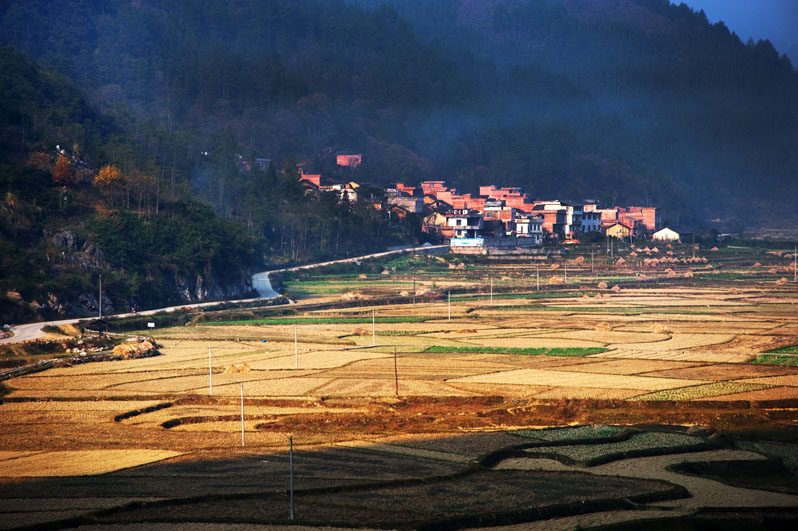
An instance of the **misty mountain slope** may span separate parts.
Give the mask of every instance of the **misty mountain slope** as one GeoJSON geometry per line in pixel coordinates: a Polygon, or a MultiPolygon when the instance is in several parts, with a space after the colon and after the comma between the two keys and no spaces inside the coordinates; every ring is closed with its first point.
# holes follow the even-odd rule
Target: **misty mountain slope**
{"type": "MultiPolygon", "coordinates": [[[[402,0],[193,2],[190,6],[155,0],[111,1],[99,6],[74,0],[55,5],[17,0],[0,7],[3,39],[77,80],[91,102],[114,114],[143,146],[172,146],[171,151],[149,147],[157,165],[179,167],[197,179],[198,151],[211,148],[222,130],[230,128],[240,151],[277,160],[291,156],[309,162],[309,168],[335,174],[333,154],[337,149],[363,152],[365,161],[356,178],[380,184],[429,178],[445,179],[465,192],[485,183],[522,186],[537,196],[657,204],[685,221],[722,214],[746,221],[745,205],[794,204],[797,196],[798,74],[767,42],[743,43],[721,24],[710,25],[702,14],[664,0],[402,0]]],[[[237,212],[236,198],[207,191],[215,188],[202,179],[193,188],[221,212],[237,212]]]]}

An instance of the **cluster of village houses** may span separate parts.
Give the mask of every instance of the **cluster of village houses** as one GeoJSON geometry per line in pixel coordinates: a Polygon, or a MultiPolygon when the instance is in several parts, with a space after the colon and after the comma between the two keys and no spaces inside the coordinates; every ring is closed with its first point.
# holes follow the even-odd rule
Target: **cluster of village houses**
{"type": "MultiPolygon", "coordinates": [[[[658,240],[679,240],[679,234],[667,228],[661,230],[656,207],[619,207],[602,208],[594,201],[579,203],[556,200],[535,200],[517,187],[480,186],[478,195],[458,194],[455,189],[446,187],[445,181],[424,181],[418,186],[409,186],[399,183],[385,190],[385,199],[373,206],[383,209],[400,218],[412,213],[421,217],[423,231],[447,238],[453,251],[470,252],[483,252],[487,249],[520,249],[537,247],[548,242],[575,242],[584,234],[599,233],[611,237],[626,239],[643,235],[651,235],[658,240]]],[[[336,193],[351,202],[357,202],[359,185],[355,182],[343,183],[326,183],[319,174],[306,174],[302,171],[300,180],[311,188],[336,193]]],[[[339,154],[336,159],[339,166],[355,167],[361,163],[361,155],[339,154]]]]}

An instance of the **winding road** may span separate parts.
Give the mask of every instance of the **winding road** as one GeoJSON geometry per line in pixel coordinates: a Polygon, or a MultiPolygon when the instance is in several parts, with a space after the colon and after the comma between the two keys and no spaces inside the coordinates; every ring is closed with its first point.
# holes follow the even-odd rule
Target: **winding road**
{"type": "MultiPolygon", "coordinates": [[[[116,314],[112,316],[122,318],[137,315],[150,315],[161,312],[170,312],[182,309],[188,306],[195,307],[205,307],[232,302],[243,303],[280,296],[272,288],[269,275],[275,273],[313,268],[342,263],[351,263],[366,259],[376,258],[409,252],[439,253],[448,249],[448,245],[429,245],[418,247],[405,247],[357,257],[329,261],[261,272],[252,275],[252,287],[260,296],[256,298],[227,301],[217,301],[198,303],[188,303],[176,306],[141,311],[136,314],[130,313],[116,314]]],[[[11,326],[11,332],[15,335],[0,340],[0,344],[38,339],[45,335],[42,328],[46,326],[56,326],[74,324],[87,318],[79,318],[22,324],[11,326]]]]}

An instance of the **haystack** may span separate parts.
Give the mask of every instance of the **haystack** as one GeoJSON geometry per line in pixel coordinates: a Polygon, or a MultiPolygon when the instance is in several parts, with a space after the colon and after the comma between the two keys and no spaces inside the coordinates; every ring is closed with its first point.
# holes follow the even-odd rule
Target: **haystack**
{"type": "Polygon", "coordinates": [[[622,265],[626,263],[626,261],[621,257],[616,261],[616,265],[622,265]]]}
{"type": "Polygon", "coordinates": [[[621,289],[618,285],[614,285],[611,289],[614,293],[618,293],[622,290],[621,289]]]}
{"type": "Polygon", "coordinates": [[[564,283],[562,277],[552,276],[549,280],[549,284],[554,285],[560,285],[564,283]]]}
{"type": "Polygon", "coordinates": [[[143,341],[135,342],[126,342],[116,346],[113,350],[113,355],[122,357],[122,359],[131,359],[150,356],[157,354],[157,349],[155,344],[147,339],[143,341]]]}
{"type": "Polygon", "coordinates": [[[759,262],[755,262],[757,263],[754,263],[752,267],[760,267],[763,265],[759,262]]]}
{"type": "Polygon", "coordinates": [[[787,284],[788,280],[786,277],[782,277],[774,283],[777,285],[782,285],[787,284]]]}
{"type": "Polygon", "coordinates": [[[361,279],[366,279],[367,277],[367,275],[365,274],[360,274],[359,277],[361,279]]]}
{"type": "Polygon", "coordinates": [[[692,271],[688,271],[684,273],[684,277],[687,278],[692,278],[694,277],[694,273],[693,275],[692,271]]]}
{"type": "Polygon", "coordinates": [[[560,265],[557,263],[555,263],[550,266],[550,270],[554,270],[559,269],[560,265]]]}
{"type": "Polygon", "coordinates": [[[710,249],[710,251],[715,252],[719,251],[718,247],[714,247],[710,249]]]}
{"type": "Polygon", "coordinates": [[[232,365],[226,368],[223,372],[225,374],[232,374],[247,373],[251,371],[251,367],[246,363],[237,366],[236,365],[232,365]]]}
{"type": "Polygon", "coordinates": [[[638,280],[642,281],[646,281],[650,279],[645,274],[641,274],[639,275],[638,276],[638,280]]]}
{"type": "Polygon", "coordinates": [[[584,264],[585,260],[586,259],[582,256],[578,256],[578,257],[571,261],[571,263],[578,265],[584,264]]]}
{"type": "Polygon", "coordinates": [[[456,269],[457,266],[453,265],[455,264],[449,263],[447,268],[451,270],[456,269]]]}
{"type": "Polygon", "coordinates": [[[670,330],[666,327],[660,323],[654,323],[652,324],[651,329],[653,333],[658,334],[665,334],[670,333],[670,330]]]}
{"type": "Polygon", "coordinates": [[[384,269],[381,273],[381,275],[389,275],[390,273],[391,272],[387,269],[384,269]]]}
{"type": "Polygon", "coordinates": [[[461,270],[465,269],[465,264],[463,263],[459,263],[456,269],[461,270]]]}
{"type": "Polygon", "coordinates": [[[629,253],[629,257],[636,257],[639,255],[635,252],[633,251],[629,253]]]}
{"type": "Polygon", "coordinates": [[[602,281],[598,283],[597,287],[600,289],[606,289],[608,288],[608,284],[606,282],[602,281]]]}

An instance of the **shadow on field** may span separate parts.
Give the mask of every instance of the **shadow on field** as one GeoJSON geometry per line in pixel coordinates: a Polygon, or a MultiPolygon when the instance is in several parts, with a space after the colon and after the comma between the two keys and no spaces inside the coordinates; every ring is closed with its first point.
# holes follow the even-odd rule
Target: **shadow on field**
{"type": "MultiPolygon", "coordinates": [[[[547,447],[619,443],[643,433],[682,434],[687,429],[672,426],[620,427],[560,427],[558,433],[540,439],[534,430],[461,434],[442,437],[420,435],[378,443],[343,444],[294,450],[295,520],[289,520],[289,455],[285,453],[263,453],[257,449],[228,450],[225,457],[201,460],[184,455],[165,462],[127,469],[103,475],[5,481],[0,490],[0,504],[6,507],[1,526],[8,529],[63,529],[82,526],[181,524],[197,523],[361,527],[426,530],[505,525],[598,512],[637,509],[651,502],[689,497],[684,487],[658,480],[594,475],[583,471],[495,470],[490,467],[509,457],[523,456],[525,450],[547,447]],[[107,500],[102,508],[66,511],[94,498],[107,500]],[[28,510],[11,511],[16,499],[26,501],[28,510]],[[582,437],[589,430],[596,436],[582,437]]],[[[708,434],[701,435],[703,442],[672,449],[657,448],[610,456],[599,461],[733,446],[733,440],[708,434]]],[[[727,529],[730,513],[708,513],[698,519],[676,519],[691,529],[727,529]]],[[[769,521],[779,525],[798,516],[798,510],[779,510],[769,521]]],[[[751,521],[762,521],[768,514],[740,508],[751,521]]],[[[572,464],[583,467],[598,464],[586,461],[572,464]]],[[[748,487],[757,487],[756,480],[749,479],[748,487]]],[[[703,469],[685,472],[708,474],[703,469]]]]}
{"type": "MultiPolygon", "coordinates": [[[[498,453],[529,445],[529,440],[506,433],[483,433],[448,437],[407,439],[387,445],[338,446],[299,450],[294,452],[295,524],[412,529],[452,529],[468,526],[509,524],[590,512],[631,508],[647,502],[688,496],[683,488],[656,480],[598,477],[584,472],[500,471],[487,468],[498,453]]],[[[102,475],[20,480],[3,484],[0,500],[11,506],[11,500],[41,501],[41,506],[24,513],[5,512],[2,526],[6,528],[61,529],[83,525],[137,524],[206,522],[219,523],[289,524],[289,463],[287,454],[259,454],[252,450],[235,458],[195,461],[183,458],[102,475]],[[110,497],[119,501],[100,509],[72,513],[44,512],[53,504],[68,508],[71,501],[110,497]]]]}

